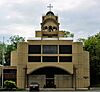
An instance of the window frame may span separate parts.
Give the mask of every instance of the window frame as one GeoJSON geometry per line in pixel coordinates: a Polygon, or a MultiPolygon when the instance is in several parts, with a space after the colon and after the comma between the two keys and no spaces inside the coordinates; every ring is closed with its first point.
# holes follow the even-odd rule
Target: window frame
{"type": "Polygon", "coordinates": [[[58,54],[58,45],[44,45],[42,46],[42,54],[58,54]],[[53,46],[55,46],[55,48],[54,49],[52,49],[53,48],[53,46]],[[52,46],[51,48],[50,46],[52,46]],[[48,48],[49,46],[50,48],[48,48]],[[49,49],[47,50],[47,48],[49,49]],[[51,51],[49,51],[51,49],[51,51]],[[56,50],[54,51],[54,49],[56,50]],[[46,50],[45,47],[46,47],[46,50]],[[47,47],[46,46],[47,46],[47,47]],[[48,51],[48,52],[47,52],[48,51]],[[54,51],[54,52],[53,51],[54,51]],[[53,53],[52,53],[53,52],[53,53]]]}
{"type": "Polygon", "coordinates": [[[28,45],[28,54],[41,54],[41,45],[28,45]]]}
{"type": "Polygon", "coordinates": [[[72,45],[59,45],[59,54],[72,54],[72,45]]]}

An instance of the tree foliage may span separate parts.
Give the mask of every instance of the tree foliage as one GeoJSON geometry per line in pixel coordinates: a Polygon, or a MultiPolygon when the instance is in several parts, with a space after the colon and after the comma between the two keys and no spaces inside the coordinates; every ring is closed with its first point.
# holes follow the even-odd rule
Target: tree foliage
{"type": "Polygon", "coordinates": [[[72,37],[73,39],[74,35],[75,34],[68,32],[70,31],[64,31],[64,37],[72,37]]]}
{"type": "Polygon", "coordinates": [[[2,49],[3,45],[0,41],[0,63],[2,63],[2,49]]]}
{"type": "Polygon", "coordinates": [[[5,49],[7,49],[5,55],[5,57],[6,65],[10,65],[10,59],[11,51],[18,49],[17,48],[17,44],[20,42],[24,42],[25,40],[25,38],[21,37],[18,35],[13,35],[15,36],[11,36],[9,39],[10,44],[6,46],[8,47],[5,49]]]}
{"type": "Polygon", "coordinates": [[[21,37],[18,35],[13,35],[15,36],[11,36],[9,39],[9,40],[11,44],[11,46],[13,50],[17,48],[17,43],[22,42],[26,41],[25,40],[25,38],[21,37]]]}
{"type": "MultiPolygon", "coordinates": [[[[0,42],[0,64],[2,64],[3,58],[3,50],[7,51],[6,50],[6,44],[5,44],[2,42],[0,42]]],[[[5,53],[4,52],[4,54],[5,54],[5,53]]]]}
{"type": "Polygon", "coordinates": [[[15,36],[11,36],[8,41],[9,43],[10,44],[6,44],[0,43],[0,64],[2,60],[2,58],[3,52],[2,54],[3,50],[3,46],[5,50],[5,51],[4,55],[5,53],[5,65],[10,65],[10,59],[11,51],[16,50],[18,42],[19,43],[20,42],[24,42],[25,40],[25,38],[21,37],[18,35],[13,35],[15,36]]]}
{"type": "Polygon", "coordinates": [[[100,32],[96,34],[96,35],[88,37],[88,39],[84,39],[83,38],[84,48],[87,52],[88,50],[90,54],[90,77],[91,85],[100,84],[100,32]]]}

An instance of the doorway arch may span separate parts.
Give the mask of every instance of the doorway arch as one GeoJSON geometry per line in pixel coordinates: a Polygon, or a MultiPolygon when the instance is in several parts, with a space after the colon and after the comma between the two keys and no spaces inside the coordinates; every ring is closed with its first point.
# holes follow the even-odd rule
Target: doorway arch
{"type": "Polygon", "coordinates": [[[73,85],[72,81],[73,83],[73,79],[72,74],[71,74],[67,71],[63,69],[58,67],[46,66],[47,67],[42,67],[35,70],[31,72],[28,76],[29,83],[34,82],[38,82],[40,85],[40,87],[51,88],[53,88],[58,87],[56,88],[65,87],[72,87],[73,85]]]}

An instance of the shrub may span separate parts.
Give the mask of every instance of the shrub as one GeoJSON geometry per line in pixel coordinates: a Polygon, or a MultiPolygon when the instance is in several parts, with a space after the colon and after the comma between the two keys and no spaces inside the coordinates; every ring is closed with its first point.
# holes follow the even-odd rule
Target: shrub
{"type": "Polygon", "coordinates": [[[16,82],[7,80],[5,81],[4,82],[4,86],[6,89],[10,89],[17,88],[15,83],[16,82]]]}

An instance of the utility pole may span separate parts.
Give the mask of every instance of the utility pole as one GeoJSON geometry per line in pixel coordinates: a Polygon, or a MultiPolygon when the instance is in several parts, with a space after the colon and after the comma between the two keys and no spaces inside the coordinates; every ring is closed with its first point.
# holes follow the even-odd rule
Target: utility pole
{"type": "Polygon", "coordinates": [[[3,88],[4,76],[3,75],[4,75],[3,71],[4,67],[5,57],[4,52],[5,54],[5,49],[4,44],[5,46],[4,41],[4,36],[3,38],[3,44],[2,55],[2,88],[3,88]]]}

